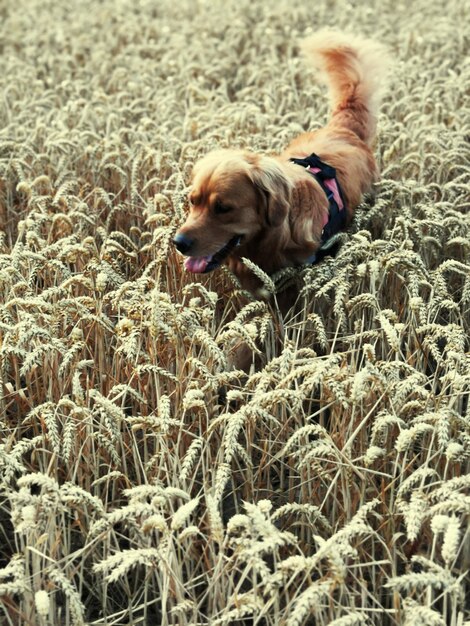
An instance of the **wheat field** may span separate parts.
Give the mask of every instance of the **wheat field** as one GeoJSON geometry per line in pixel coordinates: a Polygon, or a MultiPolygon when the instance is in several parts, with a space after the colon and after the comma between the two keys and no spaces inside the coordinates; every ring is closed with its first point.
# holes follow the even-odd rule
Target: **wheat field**
{"type": "Polygon", "coordinates": [[[0,625],[283,626],[462,626],[470,624],[470,254],[470,118],[469,5],[463,1],[299,0],[81,0],[5,0],[0,6],[0,625]],[[200,279],[185,272],[170,242],[187,209],[186,198],[193,162],[212,148],[243,147],[270,153],[281,150],[299,131],[321,127],[328,117],[327,95],[298,54],[297,41],[325,25],[378,39],[388,47],[394,60],[380,116],[376,151],[381,171],[375,199],[366,198],[349,230],[339,236],[339,252],[314,266],[287,270],[263,280],[269,292],[297,283],[300,293],[298,307],[283,318],[275,305],[245,293],[225,268],[200,279]],[[233,352],[240,341],[251,347],[258,363],[248,375],[233,366],[233,352]]]}

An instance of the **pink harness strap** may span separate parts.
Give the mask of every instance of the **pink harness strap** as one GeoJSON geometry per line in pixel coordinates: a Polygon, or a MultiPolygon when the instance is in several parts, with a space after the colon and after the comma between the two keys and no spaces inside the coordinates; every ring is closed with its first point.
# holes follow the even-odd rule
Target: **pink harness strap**
{"type": "Polygon", "coordinates": [[[318,155],[312,153],[311,155],[301,158],[291,158],[290,161],[306,169],[316,180],[321,187],[327,197],[329,204],[328,213],[323,216],[323,220],[320,246],[316,253],[305,262],[309,263],[315,263],[320,258],[324,251],[329,249],[334,243],[333,237],[345,227],[347,222],[347,213],[345,204],[341,189],[337,177],[335,168],[322,161],[318,155]]]}
{"type": "MultiPolygon", "coordinates": [[[[338,184],[336,178],[331,178],[329,179],[324,179],[324,185],[331,193],[338,206],[338,210],[341,211],[345,209],[344,205],[343,200],[339,191],[338,184]]],[[[321,169],[316,167],[310,167],[306,170],[314,175],[321,171],[321,169]]],[[[330,217],[329,213],[325,213],[323,220],[323,228],[328,222],[330,217]]],[[[328,194],[328,199],[330,199],[330,195],[328,194]]]]}

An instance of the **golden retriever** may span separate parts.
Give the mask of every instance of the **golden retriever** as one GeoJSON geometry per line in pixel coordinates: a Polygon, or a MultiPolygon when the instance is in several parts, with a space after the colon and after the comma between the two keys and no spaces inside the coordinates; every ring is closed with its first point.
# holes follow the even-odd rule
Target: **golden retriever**
{"type": "Polygon", "coordinates": [[[304,133],[294,139],[281,155],[273,156],[262,155],[243,150],[218,150],[210,153],[195,164],[189,198],[190,206],[189,215],[173,239],[177,249],[186,256],[185,267],[189,272],[206,273],[226,262],[246,288],[255,292],[261,283],[242,263],[242,257],[248,258],[269,274],[286,267],[312,262],[316,251],[327,243],[325,235],[328,230],[335,232],[349,223],[363,195],[378,178],[377,166],[371,148],[374,140],[381,85],[387,66],[387,56],[381,44],[368,40],[335,32],[322,31],[304,40],[301,46],[308,59],[329,86],[332,110],[328,124],[319,130],[304,133]],[[313,154],[314,162],[301,160],[313,154]]]}

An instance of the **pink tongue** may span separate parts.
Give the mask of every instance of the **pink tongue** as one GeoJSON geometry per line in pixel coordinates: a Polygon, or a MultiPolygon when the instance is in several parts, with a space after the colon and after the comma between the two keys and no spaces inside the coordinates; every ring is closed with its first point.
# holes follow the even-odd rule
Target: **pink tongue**
{"type": "Polygon", "coordinates": [[[185,259],[184,263],[185,269],[193,273],[204,273],[210,260],[211,260],[212,256],[206,256],[204,257],[189,257],[185,259]]]}

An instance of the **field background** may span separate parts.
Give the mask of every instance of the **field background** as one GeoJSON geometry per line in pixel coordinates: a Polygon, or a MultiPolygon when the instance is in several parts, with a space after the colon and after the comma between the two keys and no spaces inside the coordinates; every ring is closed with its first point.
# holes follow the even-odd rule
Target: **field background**
{"type": "Polygon", "coordinates": [[[0,430],[0,621],[1,625],[191,625],[254,624],[272,626],[384,624],[441,626],[470,624],[468,594],[470,489],[469,326],[470,288],[469,5],[461,0],[371,1],[126,0],[91,2],[5,0],[0,6],[0,430]],[[388,45],[394,62],[379,122],[377,153],[382,173],[375,200],[362,205],[335,258],[272,278],[278,287],[295,280],[302,292],[301,312],[281,320],[275,308],[249,298],[224,269],[200,280],[185,273],[169,242],[186,209],[185,197],[194,160],[214,147],[241,146],[268,152],[280,151],[296,133],[325,124],[328,106],[325,92],[299,58],[296,41],[323,25],[373,37],[388,45]],[[231,350],[242,340],[260,352],[261,365],[248,376],[230,368],[231,350]]]}

